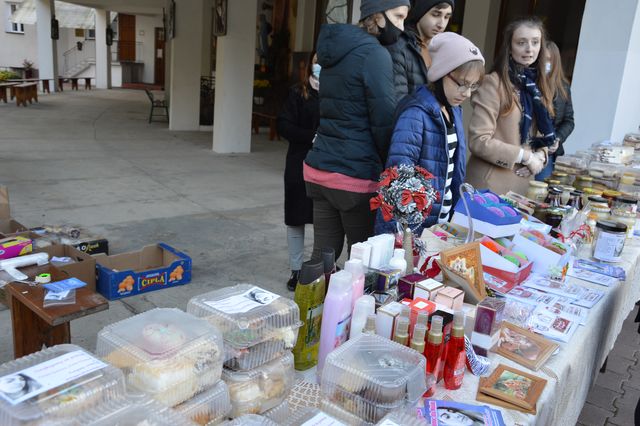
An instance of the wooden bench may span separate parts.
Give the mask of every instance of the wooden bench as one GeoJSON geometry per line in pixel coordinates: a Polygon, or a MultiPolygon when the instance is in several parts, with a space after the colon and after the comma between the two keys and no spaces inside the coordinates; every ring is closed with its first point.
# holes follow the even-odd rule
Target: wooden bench
{"type": "Polygon", "coordinates": [[[16,104],[19,108],[20,105],[27,107],[27,100],[30,105],[33,101],[38,102],[37,87],[37,83],[26,83],[22,84],[14,85],[16,104]]]}
{"type": "MultiPolygon", "coordinates": [[[[85,287],[76,290],[76,303],[45,308],[43,306],[44,288],[21,283],[12,283],[5,286],[6,291],[11,295],[11,312],[15,359],[41,350],[43,345],[48,347],[71,342],[70,321],[88,315],[108,309],[108,301],[99,294],[85,287]]],[[[52,272],[52,277],[55,281],[65,278],[52,272]]]]}
{"type": "Polygon", "coordinates": [[[17,84],[15,83],[0,83],[0,100],[2,100],[6,103],[8,103],[7,93],[7,89],[9,89],[10,93],[10,97],[12,101],[15,96],[14,89],[13,87],[17,84]]]}
{"type": "Polygon", "coordinates": [[[269,127],[269,140],[272,141],[276,139],[281,140],[277,132],[277,116],[269,114],[260,112],[252,112],[252,128],[256,134],[259,134],[259,130],[260,126],[263,122],[267,123],[269,127]]]}

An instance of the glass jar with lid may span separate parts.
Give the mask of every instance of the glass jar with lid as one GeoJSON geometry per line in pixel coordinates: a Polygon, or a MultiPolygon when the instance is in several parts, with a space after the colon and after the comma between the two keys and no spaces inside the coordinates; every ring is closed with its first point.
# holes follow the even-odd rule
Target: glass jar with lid
{"type": "Polygon", "coordinates": [[[548,191],[548,184],[544,182],[541,182],[533,180],[530,181],[526,196],[528,199],[538,202],[543,202],[546,198],[548,191]]]}
{"type": "Polygon", "coordinates": [[[575,180],[574,185],[577,189],[584,190],[587,188],[592,188],[593,184],[593,178],[590,176],[577,176],[576,181],[575,180]]]}
{"type": "Polygon", "coordinates": [[[568,185],[569,183],[569,178],[568,174],[563,172],[553,171],[551,176],[553,180],[557,180],[562,185],[568,185]]]}
{"type": "Polygon", "coordinates": [[[568,204],[570,197],[571,192],[576,190],[573,186],[564,185],[560,187],[562,191],[560,199],[561,199],[561,205],[565,206],[566,205],[568,204]]]}
{"type": "Polygon", "coordinates": [[[574,208],[581,211],[584,205],[583,202],[583,192],[578,190],[577,190],[570,192],[570,198],[568,204],[569,206],[574,208]]]}
{"type": "Polygon", "coordinates": [[[627,226],[621,223],[605,220],[597,220],[595,229],[594,242],[592,246],[592,256],[598,260],[608,262],[617,262],[621,261],[621,256],[625,242],[627,230],[627,226]]]}
{"type": "Polygon", "coordinates": [[[622,196],[622,195],[615,198],[613,202],[612,210],[612,214],[615,212],[622,212],[626,213],[637,214],[637,205],[638,201],[635,197],[622,196]]]}
{"type": "Polygon", "coordinates": [[[560,188],[556,187],[550,187],[548,192],[547,197],[545,200],[545,203],[549,204],[551,208],[556,207],[560,207],[561,203],[561,197],[562,191],[560,188]]]}
{"type": "Polygon", "coordinates": [[[604,190],[601,197],[606,198],[610,208],[611,206],[612,208],[615,198],[620,196],[623,195],[619,192],[614,190],[604,190]]]}
{"type": "Polygon", "coordinates": [[[546,203],[538,203],[535,208],[533,215],[534,217],[542,222],[546,223],[546,217],[548,210],[550,207],[550,205],[546,203]]]}
{"type": "Polygon", "coordinates": [[[637,216],[636,213],[633,213],[622,210],[612,210],[610,218],[613,221],[621,223],[627,226],[627,231],[626,238],[632,238],[634,234],[634,230],[636,225],[637,216]]]}

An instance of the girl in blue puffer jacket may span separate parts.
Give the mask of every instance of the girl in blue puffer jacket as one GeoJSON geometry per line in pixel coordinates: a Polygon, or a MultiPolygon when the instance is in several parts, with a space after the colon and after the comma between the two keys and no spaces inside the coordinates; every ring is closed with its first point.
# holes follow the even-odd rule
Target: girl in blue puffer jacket
{"type": "MultiPolygon", "coordinates": [[[[421,166],[434,175],[433,182],[434,187],[440,194],[439,201],[435,202],[430,214],[420,226],[413,230],[416,235],[420,235],[423,229],[440,222],[447,222],[459,195],[459,187],[464,182],[466,169],[466,144],[462,119],[462,110],[460,106],[479,86],[484,75],[484,59],[479,49],[467,39],[455,33],[445,32],[435,36],[428,47],[432,62],[427,75],[430,84],[421,86],[413,94],[403,98],[396,111],[397,118],[392,136],[386,167],[408,164],[421,166]]],[[[385,223],[378,211],[376,223],[376,233],[397,232],[397,224],[390,222],[385,223]]]]}

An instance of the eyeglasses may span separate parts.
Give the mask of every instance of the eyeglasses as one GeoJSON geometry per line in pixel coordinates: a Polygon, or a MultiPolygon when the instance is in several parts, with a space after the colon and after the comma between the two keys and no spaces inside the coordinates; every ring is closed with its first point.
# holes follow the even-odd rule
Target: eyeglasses
{"type": "Polygon", "coordinates": [[[445,76],[448,77],[458,86],[458,92],[462,94],[463,93],[467,92],[469,89],[471,93],[475,92],[480,86],[479,82],[471,85],[463,84],[459,82],[449,74],[445,76]]]}

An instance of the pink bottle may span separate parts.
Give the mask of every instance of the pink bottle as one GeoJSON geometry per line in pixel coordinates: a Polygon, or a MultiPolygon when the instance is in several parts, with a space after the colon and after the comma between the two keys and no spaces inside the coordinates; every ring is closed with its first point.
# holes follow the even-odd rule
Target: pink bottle
{"type": "Polygon", "coordinates": [[[320,339],[320,345],[318,355],[317,373],[319,382],[326,357],[329,353],[342,344],[347,341],[350,332],[352,293],[352,285],[353,279],[351,273],[345,270],[342,270],[331,275],[329,287],[325,298],[322,319],[320,339]]]}
{"type": "Polygon", "coordinates": [[[361,297],[364,293],[364,284],[365,278],[363,270],[362,259],[352,259],[345,262],[344,270],[350,272],[352,275],[353,280],[352,287],[352,312],[354,308],[356,300],[361,297]]]}

